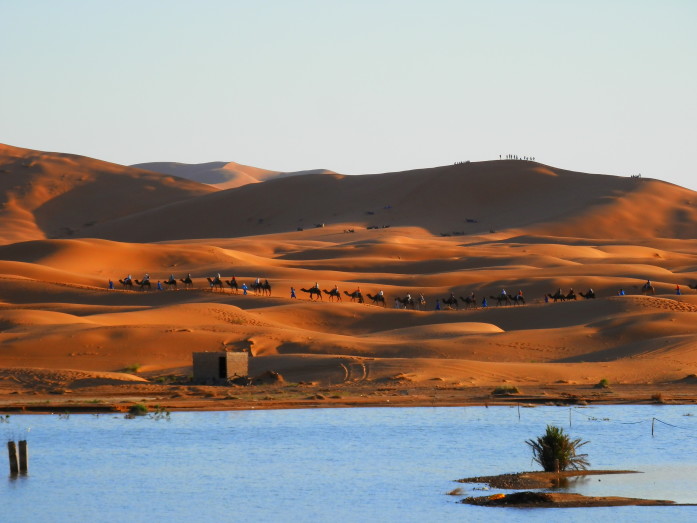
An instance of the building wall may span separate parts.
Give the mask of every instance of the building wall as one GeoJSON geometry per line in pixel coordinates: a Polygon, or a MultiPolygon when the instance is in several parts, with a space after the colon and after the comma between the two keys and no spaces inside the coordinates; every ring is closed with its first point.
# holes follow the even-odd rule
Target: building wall
{"type": "Polygon", "coordinates": [[[193,375],[195,381],[200,382],[210,382],[223,381],[236,376],[248,376],[248,353],[232,352],[224,352],[201,352],[193,353],[193,375]],[[223,372],[224,376],[220,376],[220,357],[225,359],[223,372]]]}

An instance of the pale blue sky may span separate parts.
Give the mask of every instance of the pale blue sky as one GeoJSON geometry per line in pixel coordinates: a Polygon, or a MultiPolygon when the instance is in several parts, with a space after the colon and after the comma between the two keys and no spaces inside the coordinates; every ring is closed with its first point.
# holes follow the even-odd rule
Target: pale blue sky
{"type": "Polygon", "coordinates": [[[204,1],[66,1],[0,0],[0,142],[31,148],[76,153],[125,164],[152,161],[233,161],[276,170],[326,168],[349,174],[383,172],[495,158],[506,153],[535,156],[539,161],[567,169],[623,175],[639,173],[697,189],[697,1],[431,0],[204,1]]]}

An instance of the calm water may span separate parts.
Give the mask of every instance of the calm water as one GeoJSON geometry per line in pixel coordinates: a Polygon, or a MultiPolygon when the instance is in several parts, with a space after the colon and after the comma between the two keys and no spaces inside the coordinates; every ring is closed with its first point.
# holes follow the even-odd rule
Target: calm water
{"type": "MultiPolygon", "coordinates": [[[[617,521],[696,521],[697,507],[640,507],[528,510],[480,508],[455,503],[462,498],[445,495],[458,486],[468,495],[493,493],[472,490],[477,486],[452,482],[458,478],[535,469],[525,440],[543,433],[547,422],[568,427],[571,412],[571,435],[591,441],[584,447],[594,468],[636,469],[647,473],[628,476],[600,476],[575,484],[573,491],[591,494],[636,496],[697,503],[697,406],[610,406],[578,409],[555,407],[521,408],[516,407],[316,409],[311,410],[174,413],[169,421],[141,418],[128,420],[115,415],[12,416],[9,423],[0,425],[0,437],[19,439],[29,428],[30,476],[0,481],[1,521],[277,521],[420,521],[587,521],[593,518],[613,518],[617,521]],[[677,428],[656,422],[654,438],[650,435],[653,416],[677,428]]],[[[7,458],[4,450],[1,465],[7,473],[7,458]]]]}

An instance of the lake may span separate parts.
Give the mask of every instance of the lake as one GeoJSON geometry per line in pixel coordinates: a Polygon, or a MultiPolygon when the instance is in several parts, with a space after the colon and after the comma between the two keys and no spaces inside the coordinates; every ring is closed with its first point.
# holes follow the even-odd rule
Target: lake
{"type": "MultiPolygon", "coordinates": [[[[62,522],[89,521],[327,521],[338,522],[389,521],[587,521],[593,518],[641,521],[684,521],[697,519],[697,507],[629,507],[566,509],[508,509],[476,507],[456,503],[464,496],[500,492],[474,490],[482,485],[454,483],[459,478],[538,469],[524,440],[542,435],[547,423],[561,426],[573,436],[591,441],[582,449],[589,454],[592,469],[637,469],[645,474],[614,476],[592,476],[574,485],[574,491],[590,495],[617,495],[697,503],[697,406],[644,406],[554,407],[374,408],[172,413],[168,420],[147,418],[125,419],[123,415],[15,415],[0,425],[0,434],[6,439],[28,439],[30,475],[2,481],[2,521],[62,522]],[[456,497],[445,494],[459,486],[465,493],[456,497]]],[[[3,449],[2,465],[8,474],[7,453],[3,449]]]]}

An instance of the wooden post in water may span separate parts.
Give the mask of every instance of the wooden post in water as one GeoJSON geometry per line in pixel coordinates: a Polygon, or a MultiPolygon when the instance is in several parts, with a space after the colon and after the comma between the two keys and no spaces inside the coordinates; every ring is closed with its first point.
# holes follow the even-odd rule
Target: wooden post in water
{"type": "Polygon", "coordinates": [[[19,474],[18,455],[16,442],[12,441],[8,441],[7,445],[8,447],[10,474],[14,476],[19,474]]]}
{"type": "Polygon", "coordinates": [[[18,444],[19,450],[19,472],[22,474],[28,474],[28,455],[27,440],[20,440],[18,444]]]}

